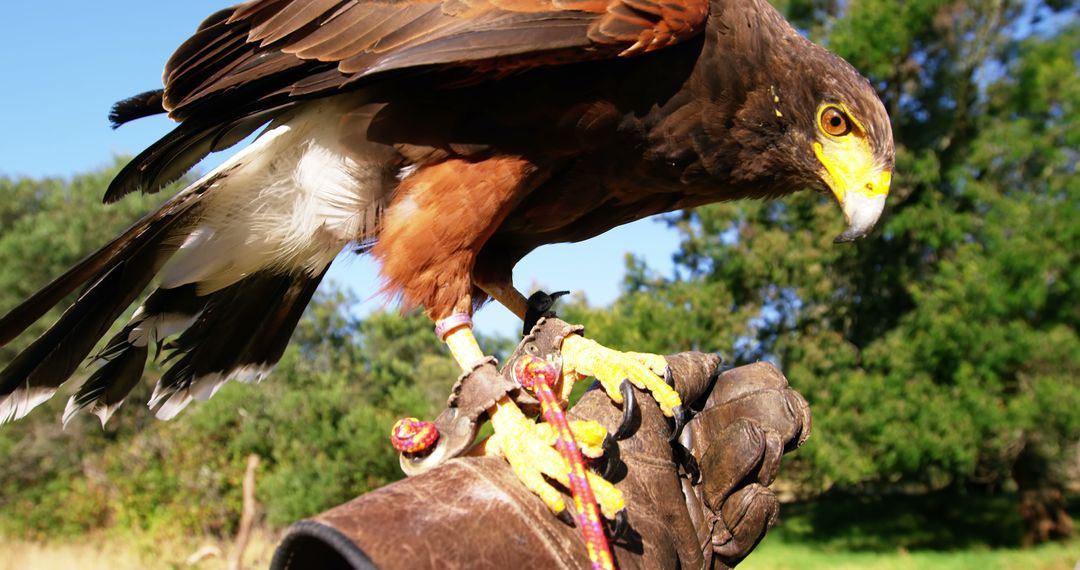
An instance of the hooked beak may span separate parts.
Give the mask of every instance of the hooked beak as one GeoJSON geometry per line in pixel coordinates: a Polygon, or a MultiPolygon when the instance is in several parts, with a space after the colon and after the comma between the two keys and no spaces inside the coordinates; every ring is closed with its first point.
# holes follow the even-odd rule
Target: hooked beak
{"type": "Polygon", "coordinates": [[[873,157],[868,145],[859,145],[852,147],[837,145],[827,149],[820,142],[814,142],[814,151],[823,167],[820,175],[829,187],[842,208],[848,227],[833,243],[841,243],[853,241],[863,237],[871,231],[882,214],[891,183],[891,171],[875,165],[873,157]]]}

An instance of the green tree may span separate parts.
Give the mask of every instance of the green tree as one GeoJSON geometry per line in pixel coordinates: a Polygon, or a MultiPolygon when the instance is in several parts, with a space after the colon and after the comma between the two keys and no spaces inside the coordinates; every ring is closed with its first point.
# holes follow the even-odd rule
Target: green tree
{"type": "MultiPolygon", "coordinates": [[[[101,204],[101,198],[110,181],[123,165],[124,161],[118,158],[113,165],[96,172],[77,175],[69,179],[55,178],[38,179],[0,177],[0,268],[0,310],[6,311],[34,293],[43,285],[61,274],[76,262],[109,241],[140,217],[164,201],[172,192],[150,195],[138,194],[113,205],[101,204]]],[[[13,343],[0,349],[0,362],[6,362],[55,320],[61,310],[55,310],[13,343]]]]}
{"type": "MultiPolygon", "coordinates": [[[[159,536],[180,536],[195,532],[230,534],[239,517],[241,481],[247,454],[257,453],[263,458],[258,491],[269,523],[279,528],[403,476],[388,440],[391,424],[404,415],[432,417],[443,404],[458,370],[423,315],[380,311],[359,320],[348,312],[354,299],[330,282],[320,290],[299,325],[292,342],[274,373],[259,386],[229,384],[209,402],[193,404],[172,422],[156,422],[144,404],[161,370],[151,361],[143,382],[103,430],[95,417],[83,413],[63,431],[58,420],[69,392],[62,392],[32,415],[0,430],[0,532],[36,538],[83,533],[95,529],[135,529],[159,536]]],[[[0,269],[0,312],[9,309],[163,200],[163,196],[133,196],[107,208],[99,201],[120,163],[108,169],[63,180],[0,179],[0,269]]],[[[37,323],[32,331],[0,352],[0,367],[59,315],[56,310],[37,323]]],[[[77,387],[84,369],[71,382],[77,387]]]]}
{"type": "MultiPolygon", "coordinates": [[[[117,159],[113,165],[96,172],[74,176],[69,179],[53,178],[40,179],[0,177],[0,294],[0,311],[6,312],[80,259],[105,243],[169,195],[138,195],[113,206],[100,203],[104,190],[124,161],[117,159]]],[[[76,532],[103,521],[104,512],[89,501],[77,506],[65,505],[66,490],[91,496],[86,479],[75,479],[83,470],[83,450],[105,445],[147,423],[148,414],[135,412],[115,419],[108,430],[71,430],[63,432],[58,420],[65,401],[59,397],[25,421],[0,428],[0,510],[6,511],[15,503],[21,501],[41,508],[24,512],[28,527],[76,532]]],[[[53,310],[12,343],[0,349],[0,366],[4,365],[60,315],[60,310],[53,310]]]]}
{"type": "Polygon", "coordinates": [[[1061,467],[1080,439],[1080,298],[1080,181],[1077,176],[1080,35],[1074,5],[1042,2],[917,0],[898,4],[882,0],[848,3],[791,0],[784,4],[804,29],[851,61],[878,85],[894,122],[897,142],[896,179],[882,230],[854,246],[833,246],[830,237],[841,229],[835,203],[809,194],[781,202],[721,204],[668,217],[683,237],[673,276],[659,276],[632,259],[623,295],[610,310],[576,309],[574,314],[609,343],[641,350],[680,350],[691,347],[728,353],[736,363],[766,358],[776,360],[813,405],[816,435],[795,458],[794,471],[806,488],[855,491],[976,484],[997,488],[1013,479],[1023,500],[1036,503],[1032,521],[1066,534],[1069,525],[1060,501],[1061,467]]]}

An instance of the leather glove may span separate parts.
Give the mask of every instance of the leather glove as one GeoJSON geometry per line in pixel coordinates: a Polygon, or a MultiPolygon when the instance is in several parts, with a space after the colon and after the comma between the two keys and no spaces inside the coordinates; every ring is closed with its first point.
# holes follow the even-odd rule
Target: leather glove
{"type": "MultiPolygon", "coordinates": [[[[620,464],[613,478],[626,497],[629,525],[626,535],[612,542],[618,567],[623,570],[665,568],[730,568],[743,559],[761,539],[777,516],[778,501],[768,488],[776,476],[782,454],[803,444],[810,431],[810,415],[805,400],[791,389],[777,368],[761,363],[713,374],[720,361],[714,354],[686,353],[668,357],[677,391],[698,412],[682,432],[680,447],[668,442],[674,424],[644,392],[636,393],[640,408],[630,438],[619,442],[620,464]],[[696,462],[701,479],[689,476],[696,462]]],[[[587,568],[589,562],[578,530],[553,517],[541,501],[520,484],[504,460],[496,457],[465,457],[449,461],[430,471],[384,487],[296,525],[287,532],[270,566],[275,569],[310,568],[505,568],[514,567],[587,568]]],[[[572,418],[598,420],[613,434],[623,422],[623,413],[600,389],[588,392],[570,412],[572,418]]],[[[551,318],[551,327],[566,325],[551,318]]]]}
{"type": "Polygon", "coordinates": [[[777,368],[767,363],[758,363],[727,371],[718,378],[704,408],[688,426],[686,442],[698,462],[702,477],[700,485],[690,487],[702,509],[698,529],[704,555],[714,568],[732,568],[757,545],[774,522],[779,510],[778,501],[769,488],[779,471],[782,455],[802,445],[811,433],[811,417],[808,404],[800,394],[793,390],[777,368]]]}

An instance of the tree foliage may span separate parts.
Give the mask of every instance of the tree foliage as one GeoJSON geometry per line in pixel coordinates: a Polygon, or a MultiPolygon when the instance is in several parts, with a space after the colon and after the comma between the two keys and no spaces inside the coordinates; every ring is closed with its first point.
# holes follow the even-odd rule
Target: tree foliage
{"type": "MultiPolygon", "coordinates": [[[[442,406],[458,370],[432,332],[430,322],[420,314],[375,313],[361,320],[348,313],[353,299],[331,283],[318,294],[299,325],[289,349],[271,377],[259,386],[229,384],[209,402],[194,404],[173,422],[156,422],[144,404],[161,370],[151,363],[144,382],[103,430],[95,417],[83,413],[63,431],[58,420],[68,393],[63,392],[28,418],[0,430],[0,532],[35,537],[75,534],[98,528],[135,529],[166,537],[192,533],[230,534],[238,519],[241,483],[246,455],[256,453],[263,457],[258,490],[268,523],[278,528],[401,477],[396,455],[387,442],[391,424],[404,415],[430,416],[442,406]]],[[[136,196],[106,208],[98,202],[118,166],[66,180],[0,179],[0,222],[0,310],[7,310],[162,201],[161,196],[136,196]]],[[[0,353],[0,366],[29,341],[24,337],[0,353]]],[[[59,315],[57,311],[43,318],[28,337],[32,338],[59,315]]]]}
{"type": "Polygon", "coordinates": [[[856,245],[834,246],[829,238],[842,228],[835,203],[806,194],[777,203],[724,203],[667,218],[683,237],[672,276],[657,275],[638,260],[630,260],[624,293],[609,311],[575,307],[575,315],[607,342],[640,350],[672,351],[693,347],[727,353],[735,364],[765,358],[778,361],[794,385],[809,398],[814,412],[815,437],[796,457],[796,470],[806,489],[940,488],[953,483],[1001,486],[1018,467],[1017,461],[1046,463],[1043,484],[1061,484],[1061,468],[1080,439],[1080,180],[1077,176],[1080,30],[1071,3],[918,0],[900,3],[878,0],[847,3],[791,0],[782,4],[803,28],[868,74],[891,110],[898,145],[895,183],[882,229],[856,245]]]}
{"type": "Polygon", "coordinates": [[[15,461],[0,472],[0,531],[35,537],[75,534],[102,527],[145,531],[160,536],[181,536],[190,532],[229,535],[237,522],[245,457],[253,452],[263,458],[257,490],[269,525],[279,528],[402,477],[396,454],[387,442],[392,423],[404,415],[432,416],[444,402],[457,368],[435,338],[427,319],[419,314],[377,313],[362,321],[347,316],[346,295],[333,289],[317,296],[274,374],[260,385],[227,384],[211,401],[194,404],[173,422],[157,422],[134,396],[103,431],[94,417],[80,417],[62,433],[58,427],[59,407],[5,428],[3,455],[15,461]],[[138,428],[112,423],[125,416],[141,417],[138,428]],[[45,450],[63,460],[49,461],[47,456],[27,457],[30,448],[45,450]],[[388,351],[386,345],[413,349],[388,351]]]}

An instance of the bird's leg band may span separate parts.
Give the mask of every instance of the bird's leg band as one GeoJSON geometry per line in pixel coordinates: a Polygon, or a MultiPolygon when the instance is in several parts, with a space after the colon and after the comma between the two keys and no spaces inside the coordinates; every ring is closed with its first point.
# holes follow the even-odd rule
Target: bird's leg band
{"type": "Polygon", "coordinates": [[[515,383],[497,372],[495,358],[484,356],[471,331],[471,320],[468,315],[458,314],[439,322],[436,328],[437,335],[447,343],[453,356],[464,371],[455,384],[447,407],[433,423],[405,417],[392,428],[391,440],[395,448],[401,453],[400,464],[406,474],[415,475],[429,470],[450,459],[461,455],[473,445],[478,432],[481,418],[490,407],[516,389],[515,383]]]}
{"type": "Polygon", "coordinates": [[[436,325],[435,331],[437,336],[446,343],[452,355],[461,368],[465,371],[471,371],[477,362],[486,359],[472,331],[472,322],[470,316],[463,314],[455,314],[448,318],[439,321],[436,325]]]}

